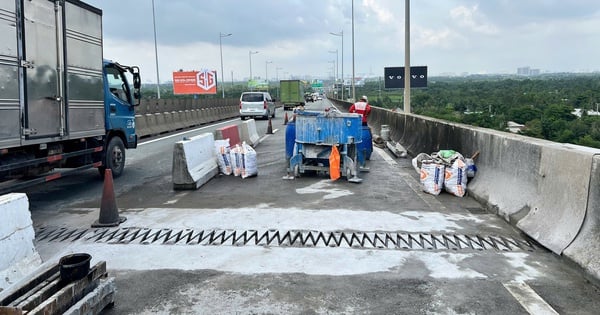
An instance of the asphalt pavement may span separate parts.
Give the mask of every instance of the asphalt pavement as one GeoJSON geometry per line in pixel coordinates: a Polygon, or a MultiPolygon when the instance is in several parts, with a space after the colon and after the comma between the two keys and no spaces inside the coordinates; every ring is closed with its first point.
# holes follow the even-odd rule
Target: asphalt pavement
{"type": "MultiPolygon", "coordinates": [[[[137,158],[126,167],[134,173],[153,167],[152,175],[136,177],[123,188],[115,180],[117,208],[128,220],[113,229],[93,230],[89,225],[98,218],[100,196],[83,198],[80,202],[62,204],[50,210],[43,201],[35,203],[32,215],[36,229],[36,246],[44,261],[53,261],[68,253],[85,252],[92,254],[93,262],[106,261],[109,275],[116,280],[117,292],[115,306],[105,314],[554,314],[597,314],[600,304],[598,289],[583,278],[579,270],[534,242],[468,196],[461,198],[445,193],[435,196],[424,193],[409,158],[396,158],[384,149],[376,148],[367,164],[369,171],[361,173],[362,183],[351,183],[344,177],[332,182],[326,174],[306,174],[294,179],[286,179],[284,114],[280,109],[272,123],[274,134],[265,134],[267,121],[257,121],[262,141],[257,146],[258,176],[247,178],[219,175],[197,190],[173,191],[170,173],[170,152],[159,152],[156,145],[142,145],[136,150],[137,158]]],[[[325,100],[307,106],[328,106],[325,100]]]]}

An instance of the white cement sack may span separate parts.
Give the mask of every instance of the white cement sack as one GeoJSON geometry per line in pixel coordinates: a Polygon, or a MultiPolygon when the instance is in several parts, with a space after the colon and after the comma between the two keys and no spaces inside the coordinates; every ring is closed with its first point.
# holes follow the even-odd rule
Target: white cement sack
{"type": "Polygon", "coordinates": [[[233,171],[231,163],[231,156],[230,152],[231,150],[230,146],[229,139],[222,140],[215,140],[215,150],[217,158],[217,163],[219,167],[220,172],[225,175],[231,175],[233,171]]]}
{"type": "Polygon", "coordinates": [[[241,147],[242,151],[242,162],[243,164],[241,170],[241,177],[244,178],[257,175],[258,174],[257,161],[257,155],[255,150],[249,145],[243,142],[241,147]]]}
{"type": "Polygon", "coordinates": [[[445,175],[444,186],[446,191],[455,195],[455,196],[462,197],[465,195],[467,187],[467,166],[464,161],[460,159],[455,159],[451,166],[445,168],[445,175]]]}
{"type": "Polygon", "coordinates": [[[428,193],[435,195],[439,195],[443,187],[444,183],[444,171],[445,167],[444,165],[423,161],[420,168],[420,180],[423,190],[428,193]]]}
{"type": "Polygon", "coordinates": [[[416,172],[419,173],[420,173],[420,169],[422,164],[424,160],[430,160],[432,159],[431,156],[425,153],[421,153],[416,156],[416,157],[412,159],[412,165],[416,172]]]}
{"type": "Polygon", "coordinates": [[[240,176],[242,172],[243,162],[242,149],[240,145],[236,143],[236,146],[232,148],[231,149],[230,153],[231,161],[232,172],[234,176],[240,176]]]}

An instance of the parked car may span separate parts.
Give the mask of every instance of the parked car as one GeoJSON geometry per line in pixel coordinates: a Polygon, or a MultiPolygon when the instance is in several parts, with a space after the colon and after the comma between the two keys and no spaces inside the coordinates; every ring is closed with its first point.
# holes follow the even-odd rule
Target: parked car
{"type": "Polygon", "coordinates": [[[243,92],[240,97],[240,117],[243,121],[248,117],[262,117],[265,119],[271,118],[275,118],[275,103],[271,96],[268,92],[243,92]]]}

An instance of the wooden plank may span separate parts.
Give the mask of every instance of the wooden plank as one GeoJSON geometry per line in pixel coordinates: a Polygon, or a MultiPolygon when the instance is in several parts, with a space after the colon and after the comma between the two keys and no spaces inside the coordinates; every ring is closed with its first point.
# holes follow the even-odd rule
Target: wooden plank
{"type": "Polygon", "coordinates": [[[10,287],[6,290],[0,293],[0,304],[5,306],[10,304],[18,298],[26,294],[31,291],[39,285],[45,282],[51,276],[59,271],[59,264],[50,264],[46,266],[43,266],[37,271],[14,285],[10,287]]]}
{"type": "Polygon", "coordinates": [[[25,310],[29,310],[57,292],[61,287],[60,279],[60,275],[58,273],[52,277],[46,282],[41,284],[35,288],[26,295],[14,301],[11,306],[19,307],[25,310]]]}
{"type": "Polygon", "coordinates": [[[95,289],[98,285],[100,277],[107,277],[106,268],[106,263],[104,260],[93,266],[87,276],[79,280],[69,283],[57,292],[31,310],[28,314],[61,314],[73,305],[84,296],[95,289]]]}
{"type": "Polygon", "coordinates": [[[98,314],[106,307],[114,304],[114,297],[116,289],[114,282],[114,278],[110,278],[106,279],[100,279],[98,287],[85,296],[65,312],[63,315],[81,315],[98,314]]]}
{"type": "Polygon", "coordinates": [[[7,306],[0,306],[0,315],[22,315],[23,313],[21,309],[13,307],[7,306]]]}

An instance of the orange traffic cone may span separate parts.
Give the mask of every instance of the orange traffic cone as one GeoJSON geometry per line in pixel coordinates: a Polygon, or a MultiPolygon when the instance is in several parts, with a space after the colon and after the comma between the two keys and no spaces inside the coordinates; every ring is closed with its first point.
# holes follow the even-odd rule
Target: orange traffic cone
{"type": "Polygon", "coordinates": [[[284,121],[283,125],[287,125],[288,121],[288,116],[286,111],[284,117],[284,121]]]}
{"type": "Polygon", "coordinates": [[[268,122],[268,126],[266,134],[273,134],[273,131],[271,118],[269,118],[268,122]]]}
{"type": "Polygon", "coordinates": [[[120,216],[119,215],[114,192],[114,187],[113,183],[112,170],[108,168],[105,171],[103,190],[100,211],[99,215],[99,219],[92,224],[92,228],[99,227],[113,227],[118,225],[126,220],[126,217],[120,216]]]}

